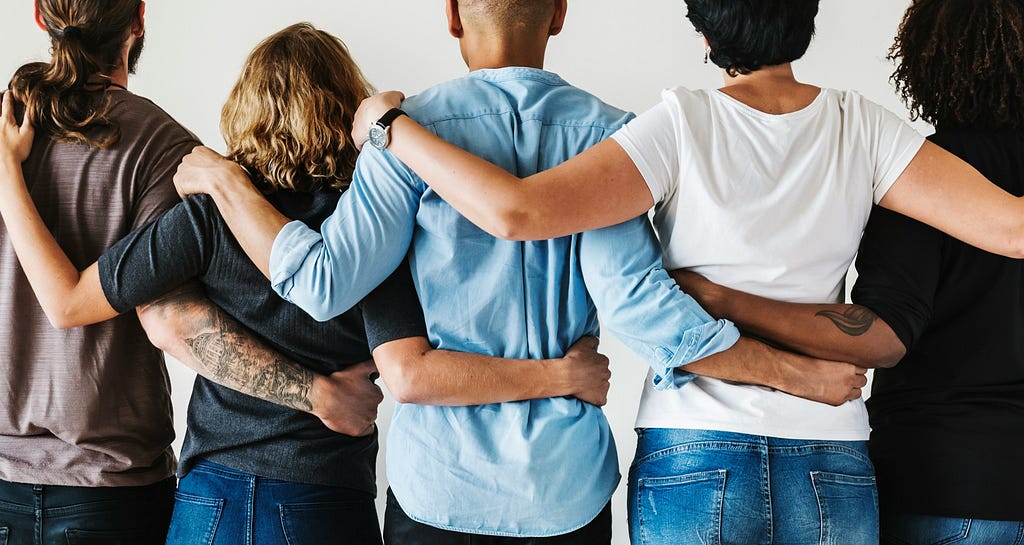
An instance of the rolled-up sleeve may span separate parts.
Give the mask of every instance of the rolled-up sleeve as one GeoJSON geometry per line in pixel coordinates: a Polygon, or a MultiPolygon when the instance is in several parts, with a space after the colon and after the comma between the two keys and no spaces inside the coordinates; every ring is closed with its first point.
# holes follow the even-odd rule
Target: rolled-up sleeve
{"type": "Polygon", "coordinates": [[[588,291],[595,302],[603,325],[616,334],[628,347],[646,360],[655,372],[654,384],[657,389],[680,387],[694,378],[682,368],[687,364],[728,349],[739,340],[739,331],[730,321],[714,319],[691,297],[683,293],[663,268],[660,247],[647,216],[642,216],[618,225],[580,235],[580,261],[588,291]]]}
{"type": "Polygon", "coordinates": [[[279,233],[272,246],[270,261],[270,273],[273,289],[283,298],[295,304],[320,321],[328,320],[350,309],[390,275],[404,258],[412,239],[422,186],[411,172],[388,152],[367,147],[359,157],[351,186],[342,196],[335,211],[322,225],[320,233],[299,222],[288,223],[279,233]]]}

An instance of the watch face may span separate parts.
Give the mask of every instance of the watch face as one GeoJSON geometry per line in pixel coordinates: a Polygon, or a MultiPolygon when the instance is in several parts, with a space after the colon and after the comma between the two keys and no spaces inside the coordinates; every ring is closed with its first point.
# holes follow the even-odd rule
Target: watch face
{"type": "Polygon", "coordinates": [[[388,134],[386,129],[378,124],[372,124],[369,129],[369,141],[371,145],[378,149],[383,149],[387,147],[388,141],[388,134]]]}

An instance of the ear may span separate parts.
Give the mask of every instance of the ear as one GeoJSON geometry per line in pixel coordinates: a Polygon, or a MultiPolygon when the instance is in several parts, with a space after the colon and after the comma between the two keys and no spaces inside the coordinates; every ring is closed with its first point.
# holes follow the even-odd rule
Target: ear
{"type": "Polygon", "coordinates": [[[41,30],[48,32],[46,25],[37,3],[34,0],[33,4],[34,8],[34,18],[37,25],[41,30]]]}
{"type": "Polygon", "coordinates": [[[140,2],[138,16],[137,20],[132,26],[132,34],[137,38],[142,36],[145,32],[145,16],[146,6],[145,1],[140,2]]]}
{"type": "Polygon", "coordinates": [[[458,0],[447,0],[446,5],[446,13],[448,21],[449,33],[453,37],[461,39],[463,36],[464,32],[459,10],[458,0]]]}
{"type": "Polygon", "coordinates": [[[556,36],[561,32],[563,27],[567,9],[567,0],[555,0],[555,11],[553,15],[549,31],[549,36],[556,36]]]}

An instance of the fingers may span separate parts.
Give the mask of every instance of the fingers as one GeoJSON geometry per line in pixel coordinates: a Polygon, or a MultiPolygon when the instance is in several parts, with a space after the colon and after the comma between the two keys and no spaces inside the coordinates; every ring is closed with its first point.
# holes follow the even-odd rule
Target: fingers
{"type": "Polygon", "coordinates": [[[5,124],[10,125],[16,124],[13,111],[13,100],[11,91],[3,92],[2,105],[2,116],[0,116],[5,124]]]}

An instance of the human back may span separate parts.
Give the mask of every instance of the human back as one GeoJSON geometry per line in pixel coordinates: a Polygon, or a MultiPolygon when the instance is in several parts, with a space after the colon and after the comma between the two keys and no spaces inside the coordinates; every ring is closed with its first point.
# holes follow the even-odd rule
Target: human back
{"type": "MultiPolygon", "coordinates": [[[[1024,343],[1019,330],[1024,269],[1021,262],[974,248],[919,222],[877,208],[872,212],[857,260],[859,277],[851,295],[856,303],[868,306],[891,327],[907,351],[897,366],[876,372],[868,407],[872,425],[871,452],[878,474],[883,543],[906,540],[908,535],[932,536],[953,525],[969,524],[964,543],[1011,542],[1021,532],[1024,474],[1011,453],[1019,452],[1024,376],[1024,343]]],[[[929,140],[967,162],[995,184],[1015,196],[1024,195],[1024,80],[1018,70],[1024,60],[1024,4],[1002,0],[980,3],[957,0],[913,1],[905,15],[888,58],[897,64],[892,80],[912,115],[936,127],[929,140]]]]}
{"type": "MultiPolygon", "coordinates": [[[[89,329],[56,330],[31,295],[31,287],[12,247],[15,238],[4,224],[0,229],[0,310],[7,317],[0,326],[1,386],[9,393],[0,427],[0,522],[12,544],[36,534],[48,543],[91,531],[102,541],[115,535],[140,543],[163,543],[173,502],[173,427],[168,378],[161,353],[150,344],[134,313],[89,329]],[[32,510],[31,496],[46,495],[48,507],[85,506],[60,519],[51,516],[60,509],[32,510]]],[[[35,4],[36,24],[49,35],[53,55],[48,62],[29,63],[18,69],[10,81],[8,97],[18,104],[20,116],[38,125],[32,152],[23,164],[31,201],[40,211],[44,224],[77,264],[87,264],[132,228],[148,223],[179,200],[171,182],[178,161],[198,143],[194,136],[153,103],[126,90],[127,80],[141,54],[144,31],[144,4],[138,0],[109,2],[38,0],[35,4]]]]}
{"type": "MultiPolygon", "coordinates": [[[[347,130],[356,104],[371,90],[341,40],[305,22],[289,26],[265,39],[249,55],[242,73],[223,108],[221,126],[230,155],[244,165],[255,183],[279,211],[316,229],[334,209],[343,189],[348,186],[356,154],[347,130]]],[[[212,199],[205,195],[188,197],[156,221],[120,240],[99,259],[99,276],[106,299],[118,313],[155,299],[185,282],[198,281],[211,301],[273,348],[301,366],[324,376],[371,359],[362,315],[357,308],[329,321],[318,322],[294,305],[278,297],[232,235],[212,199]]],[[[357,438],[330,431],[316,416],[297,409],[256,398],[199,375],[193,388],[179,474],[184,478],[203,460],[266,478],[357,490],[368,498],[375,493],[376,432],[357,438]]],[[[244,350],[218,334],[206,334],[186,339],[195,354],[244,350]]]]}
{"type": "MultiPolygon", "coordinates": [[[[664,248],[666,268],[691,270],[720,285],[772,299],[797,303],[838,303],[843,299],[846,273],[853,260],[873,203],[880,199],[916,153],[922,138],[898,118],[855,92],[824,89],[804,108],[784,114],[769,114],[737,100],[720,90],[696,91],[680,88],[663,92],[663,102],[622,131],[615,139],[640,163],[658,203],[653,220],[664,248]],[[661,161],[656,157],[667,150],[677,150],[671,160],[661,161]],[[895,147],[878,143],[898,141],[898,153],[885,155],[895,147]],[[635,134],[661,135],[651,139],[634,139],[635,134]]],[[[676,427],[717,430],[798,439],[864,440],[869,432],[862,400],[833,407],[774,390],[700,377],[678,391],[657,392],[647,380],[637,421],[647,427],[676,427]]]]}
{"type": "MultiPolygon", "coordinates": [[[[112,84],[108,73],[129,73],[141,50],[141,40],[125,43],[140,21],[140,2],[126,1],[113,6],[95,2],[54,3],[42,0],[36,4],[40,23],[50,34],[55,53],[50,62],[31,63],[19,69],[10,82],[11,91],[39,127],[33,151],[24,166],[32,197],[58,242],[70,249],[73,261],[85,265],[131,229],[152,220],[178,200],[171,181],[178,160],[199,142],[155,104],[112,84]]],[[[169,448],[173,436],[167,380],[160,352],[150,345],[134,314],[88,330],[55,331],[30,295],[31,290],[9,243],[0,248],[0,266],[5,272],[0,308],[10,319],[4,321],[0,357],[10,389],[19,396],[5,407],[10,414],[0,439],[9,458],[0,455],[0,479],[82,486],[119,486],[148,484],[167,477],[174,458],[169,448]],[[124,437],[114,449],[109,442],[111,437],[124,437]]],[[[7,236],[0,226],[0,240],[7,236]]]]}
{"type": "MultiPolygon", "coordinates": [[[[478,407],[434,407],[399,404],[389,432],[388,466],[390,484],[403,509],[416,518],[450,522],[451,526],[480,533],[505,532],[536,535],[569,528],[594,517],[603,507],[618,481],[616,454],[607,421],[599,408],[572,398],[553,398],[478,407]],[[462,491],[459,495],[436,495],[436,486],[450,486],[462,491]],[[474,468],[468,474],[450,473],[452,465],[474,468]]],[[[432,344],[439,348],[531,359],[561,356],[580,337],[597,333],[596,310],[586,293],[578,258],[577,237],[527,243],[504,241],[482,232],[418,180],[422,192],[410,256],[432,344]]],[[[512,67],[471,72],[468,76],[433,87],[403,104],[408,114],[454,144],[484,156],[512,172],[533,173],[564,161],[614,132],[629,116],[547,72],[533,68],[512,67]]]]}

